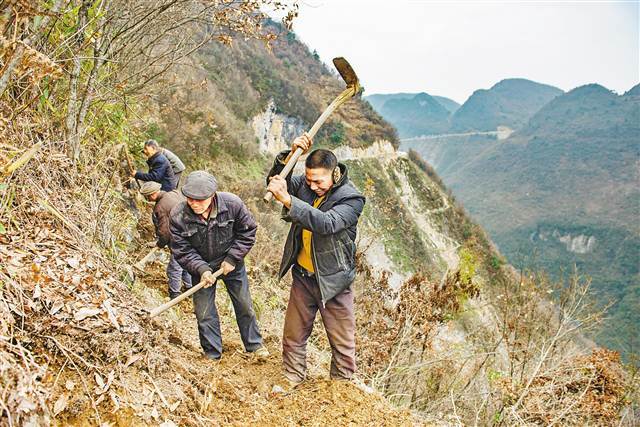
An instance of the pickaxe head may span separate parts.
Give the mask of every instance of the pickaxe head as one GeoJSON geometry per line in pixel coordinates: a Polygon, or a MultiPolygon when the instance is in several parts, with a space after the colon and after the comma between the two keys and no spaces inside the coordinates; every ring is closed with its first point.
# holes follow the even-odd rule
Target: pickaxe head
{"type": "Polygon", "coordinates": [[[351,66],[345,58],[341,57],[333,58],[333,63],[339,73],[343,79],[346,83],[348,88],[352,87],[354,91],[354,96],[360,92],[361,88],[358,77],[351,66]]]}

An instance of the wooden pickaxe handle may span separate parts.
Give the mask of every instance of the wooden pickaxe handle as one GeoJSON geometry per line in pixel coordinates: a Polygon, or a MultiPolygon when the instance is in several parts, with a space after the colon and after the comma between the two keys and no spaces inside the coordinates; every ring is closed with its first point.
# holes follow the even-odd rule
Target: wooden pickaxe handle
{"type": "MultiPolygon", "coordinates": [[[[154,309],[150,313],[150,317],[152,318],[165,311],[177,304],[183,300],[189,297],[202,288],[207,284],[207,282],[201,281],[200,283],[194,286],[177,297],[162,305],[154,309]]],[[[213,278],[216,279],[224,273],[221,267],[220,269],[213,273],[213,278]]]]}
{"type": "MultiPolygon", "coordinates": [[[[330,115],[342,104],[352,97],[358,92],[359,88],[356,84],[352,86],[348,86],[342,93],[337,96],[316,121],[308,132],[309,138],[312,139],[330,115]]],[[[293,168],[302,154],[302,150],[296,149],[291,155],[284,168],[278,175],[285,178],[293,168]]],[[[273,198],[273,194],[271,192],[267,192],[263,198],[263,201],[267,203],[273,198]]]]}
{"type": "Polygon", "coordinates": [[[144,270],[144,267],[146,264],[159,249],[158,247],[153,247],[148,254],[135,264],[134,263],[134,268],[136,268],[140,270],[144,270]]]}
{"type": "MultiPolygon", "coordinates": [[[[130,172],[135,172],[136,170],[134,166],[131,158],[131,154],[129,153],[128,148],[126,144],[123,144],[123,149],[125,156],[130,172]]],[[[130,177],[130,180],[135,182],[139,188],[141,187],[140,183],[134,177],[130,177]]]]}
{"type": "Polygon", "coordinates": [[[136,171],[135,170],[131,157],[130,152],[129,154],[128,148],[126,144],[124,144],[123,147],[123,151],[125,155],[125,158],[129,168],[130,172],[136,171]]]}

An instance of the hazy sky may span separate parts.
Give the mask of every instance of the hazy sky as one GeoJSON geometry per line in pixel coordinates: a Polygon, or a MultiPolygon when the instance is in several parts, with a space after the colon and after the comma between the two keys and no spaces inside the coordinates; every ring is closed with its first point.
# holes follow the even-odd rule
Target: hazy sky
{"type": "Polygon", "coordinates": [[[318,52],[323,61],[329,63],[334,56],[344,56],[350,61],[366,90],[364,94],[425,91],[434,95],[446,96],[463,103],[475,89],[488,88],[504,78],[521,77],[556,86],[564,90],[594,82],[621,93],[640,81],[639,1],[609,2],[508,1],[501,2],[378,0],[301,0],[299,17],[294,23],[294,29],[302,40],[318,52]]]}

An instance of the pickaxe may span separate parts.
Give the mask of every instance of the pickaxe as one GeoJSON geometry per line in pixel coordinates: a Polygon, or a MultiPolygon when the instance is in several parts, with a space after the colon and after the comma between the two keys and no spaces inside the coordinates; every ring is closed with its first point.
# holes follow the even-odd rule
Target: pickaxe
{"type": "Polygon", "coordinates": [[[141,271],[144,271],[144,267],[154,256],[158,250],[159,248],[156,246],[150,250],[148,254],[147,254],[139,261],[134,264],[133,267],[136,268],[141,271]]]}
{"type": "MultiPolygon", "coordinates": [[[[332,112],[349,99],[359,93],[361,89],[358,78],[351,66],[343,57],[333,58],[333,63],[339,73],[347,85],[346,89],[335,98],[316,121],[308,132],[310,138],[313,138],[317,132],[332,112]]],[[[302,150],[295,150],[291,155],[284,168],[278,175],[286,177],[293,168],[302,154],[302,150]]],[[[272,192],[267,192],[263,198],[264,202],[269,202],[273,196],[272,192]]]]}
{"type": "MultiPolygon", "coordinates": [[[[194,286],[177,297],[162,305],[150,311],[149,316],[152,318],[165,311],[192,295],[199,290],[205,286],[208,282],[202,281],[200,283],[194,286]]],[[[220,269],[213,273],[213,278],[216,279],[224,272],[220,269]]],[[[212,285],[215,286],[215,283],[212,285]]]]}

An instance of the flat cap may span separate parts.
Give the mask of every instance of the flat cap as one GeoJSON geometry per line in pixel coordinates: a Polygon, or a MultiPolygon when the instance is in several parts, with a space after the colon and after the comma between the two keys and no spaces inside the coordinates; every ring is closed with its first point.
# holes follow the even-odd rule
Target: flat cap
{"type": "Polygon", "coordinates": [[[157,182],[153,181],[147,181],[142,184],[140,188],[140,192],[143,196],[147,196],[152,194],[161,190],[161,184],[157,182]]]}
{"type": "Polygon", "coordinates": [[[192,199],[203,200],[213,196],[217,189],[217,182],[214,176],[204,171],[194,171],[189,174],[181,190],[184,196],[192,199]]]}

